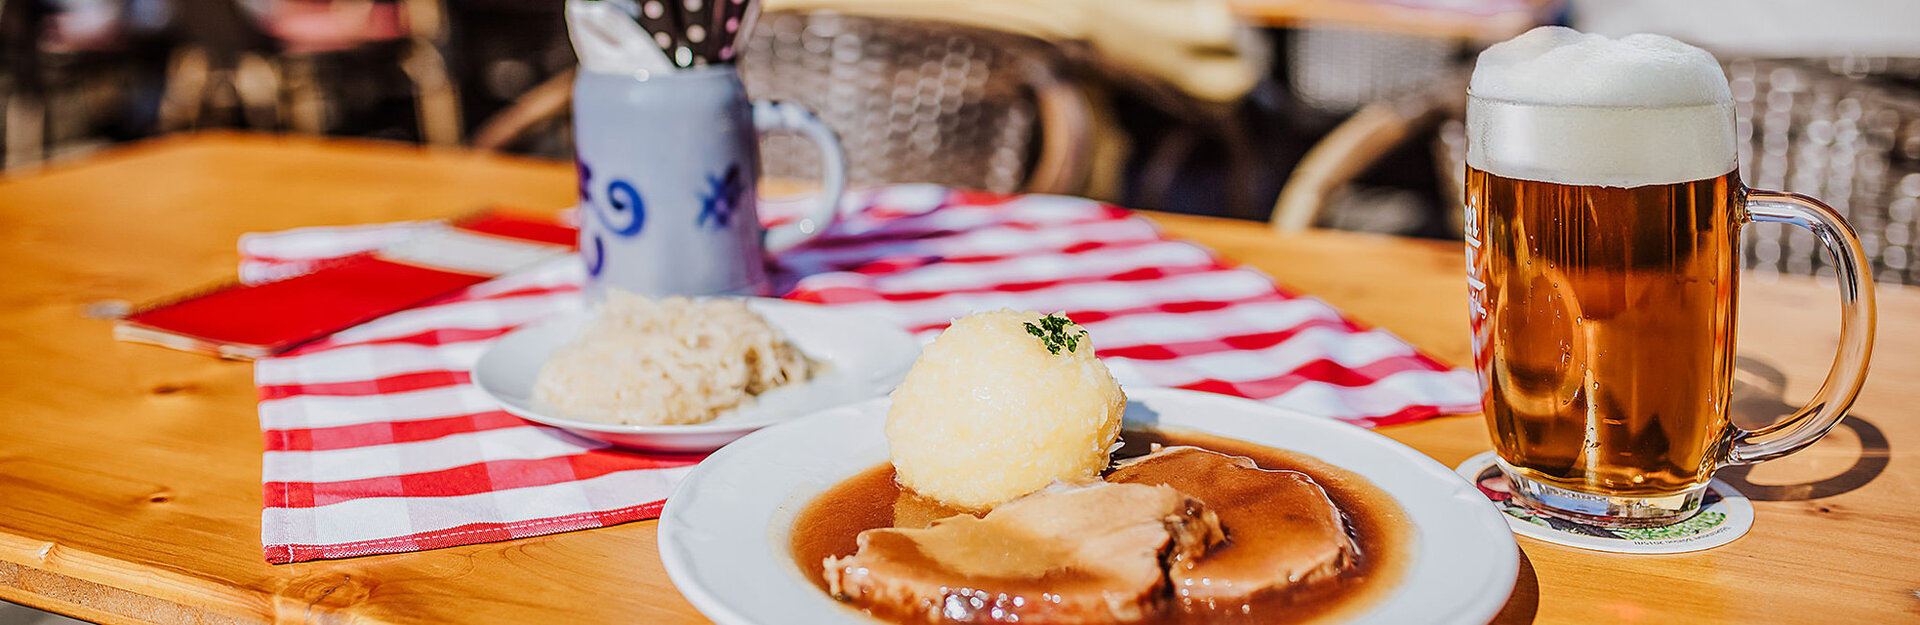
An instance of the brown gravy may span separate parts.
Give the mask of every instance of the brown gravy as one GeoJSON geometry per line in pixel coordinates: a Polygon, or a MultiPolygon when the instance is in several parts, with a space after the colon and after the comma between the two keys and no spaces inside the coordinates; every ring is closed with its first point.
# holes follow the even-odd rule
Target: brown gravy
{"type": "MultiPolygon", "coordinates": [[[[1142,622],[1171,624],[1212,623],[1285,624],[1328,622],[1354,615],[1383,597],[1402,577],[1410,550],[1411,531],[1403,511],[1392,498],[1358,475],[1306,455],[1213,435],[1185,430],[1127,430],[1122,436],[1125,446],[1114,455],[1116,460],[1148,454],[1154,446],[1188,445],[1253,459],[1260,468],[1298,471],[1312,477],[1342,511],[1358,550],[1355,562],[1340,575],[1293,591],[1257,596],[1248,609],[1184,611],[1171,601],[1163,613],[1142,622]]],[[[849,556],[857,550],[856,537],[864,530],[887,527],[924,527],[936,519],[962,513],[899,488],[891,464],[882,464],[849,478],[811,501],[797,518],[789,547],[800,569],[825,593],[821,562],[829,556],[849,556]]],[[[1206,492],[1186,493],[1205,501],[1206,492]]]]}

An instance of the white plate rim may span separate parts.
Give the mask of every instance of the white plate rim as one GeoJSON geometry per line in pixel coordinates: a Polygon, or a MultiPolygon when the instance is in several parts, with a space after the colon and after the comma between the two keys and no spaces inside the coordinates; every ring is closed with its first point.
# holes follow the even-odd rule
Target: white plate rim
{"type": "MultiPolygon", "coordinates": [[[[494,382],[497,377],[486,372],[497,365],[500,359],[509,357],[510,348],[515,342],[556,332],[569,336],[565,342],[570,342],[592,317],[594,311],[582,309],[562,313],[518,328],[492,341],[469,370],[470,379],[480,391],[510,414],[538,423],[568,430],[620,435],[689,436],[746,432],[803,416],[798,414],[745,418],[730,418],[725,414],[713,421],[698,424],[668,425],[615,424],[566,417],[520,401],[515,395],[494,382]]],[[[795,314],[833,318],[839,323],[862,328],[861,342],[873,344],[890,344],[902,350],[893,367],[862,373],[888,379],[902,378],[919,352],[919,342],[892,323],[866,315],[813,303],[758,297],[742,297],[749,307],[777,326],[792,322],[795,314]]]]}
{"type": "MultiPolygon", "coordinates": [[[[878,432],[889,399],[878,398],[759,430],[716,452],[695,468],[668,499],[658,525],[658,551],[670,580],[699,611],[720,625],[750,625],[786,622],[878,623],[830,598],[801,576],[786,550],[787,529],[800,508],[833,482],[885,461],[884,435],[878,432]],[[764,560],[702,557],[715,537],[697,524],[710,522],[717,511],[726,529],[748,534],[725,536],[724,544],[760,544],[772,555],[764,560]],[[851,425],[873,431],[843,433],[841,438],[860,448],[838,456],[800,451],[785,445],[851,425]],[[775,590],[792,597],[797,587],[815,598],[773,607],[779,618],[759,619],[740,604],[775,590]],[[798,463],[781,472],[782,484],[769,484],[761,474],[741,474],[753,463],[798,463]],[[774,493],[808,470],[840,477],[774,493]],[[745,583],[723,587],[715,579],[739,580],[745,583]],[[764,583],[787,584],[770,590],[764,583]],[[740,492],[760,486],[762,493],[740,492]]],[[[1128,387],[1130,423],[1139,405],[1159,414],[1160,424],[1209,432],[1305,453],[1364,476],[1394,497],[1411,520],[1414,557],[1396,588],[1344,623],[1486,623],[1501,611],[1513,590],[1519,570],[1519,547],[1502,516],[1474,487],[1445,466],[1413,448],[1360,427],[1241,398],[1179,389],[1128,387]],[[1331,455],[1269,441],[1274,435],[1302,433],[1359,446],[1331,455]],[[1274,420],[1248,428],[1242,421],[1248,416],[1274,420]],[[1433,535],[1440,514],[1451,533],[1433,535]],[[1356,466],[1351,457],[1371,457],[1364,467],[1356,466]],[[1169,422],[1167,409],[1179,410],[1169,422]]]]}

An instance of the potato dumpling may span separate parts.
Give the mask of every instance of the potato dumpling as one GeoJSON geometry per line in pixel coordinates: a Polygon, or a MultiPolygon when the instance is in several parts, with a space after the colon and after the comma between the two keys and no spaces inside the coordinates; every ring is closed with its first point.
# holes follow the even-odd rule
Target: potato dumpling
{"type": "Polygon", "coordinates": [[[893,394],[885,428],[898,481],[919,494],[959,508],[982,510],[1040,489],[1057,480],[1071,482],[1092,480],[1106,467],[1120,428],[1126,397],[1104,364],[1096,358],[1086,330],[1064,318],[1027,311],[1006,310],[974,314],[957,320],[926,348],[893,394]]]}

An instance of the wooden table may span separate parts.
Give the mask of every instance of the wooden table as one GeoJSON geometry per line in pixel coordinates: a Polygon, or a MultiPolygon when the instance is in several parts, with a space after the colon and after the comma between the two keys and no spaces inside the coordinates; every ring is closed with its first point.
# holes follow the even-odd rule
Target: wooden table
{"type": "MultiPolygon", "coordinates": [[[[0,467],[0,598],[99,621],[612,622],[659,623],[699,620],[662,573],[653,522],[430,552],[273,566],[261,559],[261,448],[250,365],[110,340],[109,323],[85,317],[90,305],[106,300],[148,301],[233,275],[238,234],[303,226],[446,217],[494,202],[543,209],[570,203],[574,185],[569,165],[385,144],[217,134],[159,140],[0,183],[0,467]]],[[[1913,381],[1920,378],[1920,291],[1882,287],[1880,336],[1874,371],[1853,418],[1810,451],[1749,470],[1722,473],[1757,501],[1758,522],[1748,537],[1704,554],[1629,557],[1598,554],[1521,539],[1525,560],[1502,623],[1685,622],[1882,623],[1920,619],[1920,472],[1920,423],[1907,412],[1920,403],[1913,381]]],[[[1462,256],[1456,244],[1328,232],[1275,236],[1263,224],[1153,214],[1172,234],[1193,238],[1456,363],[1468,358],[1462,256]]],[[[1742,351],[1749,364],[1778,369],[1794,402],[1810,393],[1830,361],[1838,310],[1825,286],[1789,280],[1745,289],[1742,351]]],[[[1467,415],[1382,430],[1450,465],[1489,447],[1480,417],[1467,415]]],[[[1767,406],[1779,399],[1750,394],[1743,405],[1767,406]]]]}

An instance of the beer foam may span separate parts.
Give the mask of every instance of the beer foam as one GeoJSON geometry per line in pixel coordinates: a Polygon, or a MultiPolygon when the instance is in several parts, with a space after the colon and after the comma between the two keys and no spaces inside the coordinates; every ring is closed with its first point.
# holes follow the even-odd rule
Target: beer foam
{"type": "Polygon", "coordinates": [[[1737,158],[1731,93],[1725,76],[1710,53],[1665,36],[1640,34],[1614,39],[1558,27],[1541,27],[1487,49],[1480,55],[1470,83],[1468,164],[1503,177],[1576,185],[1627,187],[1674,183],[1717,177],[1735,169],[1737,158]]]}
{"type": "Polygon", "coordinates": [[[1662,35],[1634,34],[1615,40],[1598,34],[1583,34],[1563,26],[1538,27],[1513,39],[1490,47],[1479,55],[1469,88],[1478,97],[1521,103],[1572,106],[1659,107],[1731,103],[1729,85],[1714,57],[1703,50],[1662,35]]]}

